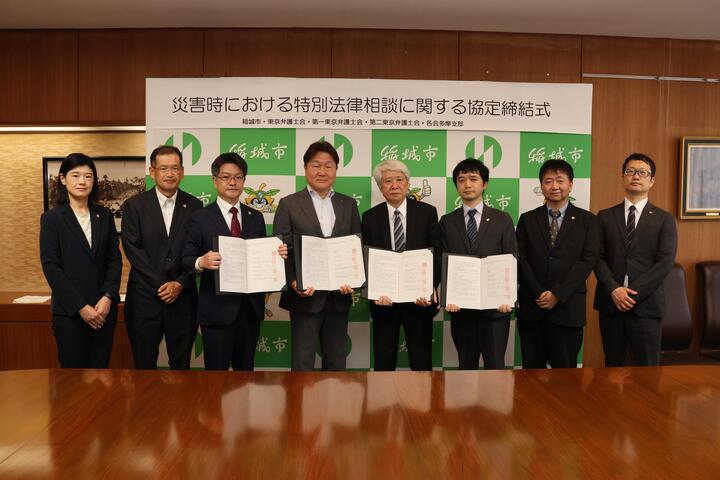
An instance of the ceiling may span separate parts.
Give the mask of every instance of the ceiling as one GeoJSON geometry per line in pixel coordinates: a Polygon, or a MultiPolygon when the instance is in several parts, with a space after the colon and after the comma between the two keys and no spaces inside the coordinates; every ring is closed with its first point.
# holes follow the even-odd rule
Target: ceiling
{"type": "Polygon", "coordinates": [[[720,40],[720,2],[716,0],[470,0],[366,0],[355,2],[338,0],[40,0],[0,0],[0,28],[140,28],[163,27],[264,27],[419,29],[548,33],[720,40]]]}

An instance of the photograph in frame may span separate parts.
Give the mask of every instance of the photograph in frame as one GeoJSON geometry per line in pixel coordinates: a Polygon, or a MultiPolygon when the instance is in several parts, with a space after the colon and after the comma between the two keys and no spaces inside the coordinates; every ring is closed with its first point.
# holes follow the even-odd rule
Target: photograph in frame
{"type": "Polygon", "coordinates": [[[684,219],[720,219],[720,138],[685,137],[682,139],[681,156],[679,198],[679,218],[684,219]]]}
{"type": "MultiPolygon", "coordinates": [[[[98,173],[99,194],[98,203],[108,208],[113,214],[117,231],[121,232],[121,224],[122,206],[127,199],[145,190],[145,157],[139,156],[109,156],[105,157],[92,157],[98,173]]],[[[56,187],[59,169],[64,157],[43,157],[43,182],[44,208],[45,212],[57,205],[56,192],[56,187]]]]}

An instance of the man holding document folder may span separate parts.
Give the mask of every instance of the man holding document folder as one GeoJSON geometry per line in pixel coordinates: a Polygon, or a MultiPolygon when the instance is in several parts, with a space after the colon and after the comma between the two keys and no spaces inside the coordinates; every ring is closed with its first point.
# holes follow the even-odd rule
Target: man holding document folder
{"type": "MultiPolygon", "coordinates": [[[[386,201],[365,212],[362,219],[362,234],[363,244],[370,247],[401,252],[408,250],[427,249],[432,250],[436,242],[438,217],[436,209],[431,205],[407,198],[409,187],[409,170],[405,164],[396,160],[385,160],[375,167],[373,177],[386,201]]],[[[405,331],[410,367],[414,370],[432,370],[432,320],[438,310],[432,303],[431,293],[426,296],[416,299],[414,303],[401,303],[384,295],[370,302],[370,311],[373,322],[374,371],[394,371],[396,367],[400,325],[405,331]]],[[[438,285],[434,279],[432,285],[438,285]]]]}
{"type": "MultiPolygon", "coordinates": [[[[253,370],[255,352],[260,329],[260,324],[264,317],[264,293],[242,294],[219,294],[215,276],[223,261],[216,247],[218,236],[229,236],[247,239],[266,237],[265,223],[262,214],[242,204],[240,199],[248,169],[246,161],[236,153],[222,153],[211,164],[213,182],[217,192],[217,200],[194,214],[187,225],[182,263],[187,272],[201,274],[198,302],[198,323],[201,327],[206,370],[227,370],[231,365],[234,370],[253,370]]],[[[281,245],[277,250],[282,258],[287,257],[287,246],[281,245]]]]}
{"type": "MultiPolygon", "coordinates": [[[[287,289],[282,292],[279,306],[290,311],[291,327],[292,371],[308,371],[314,368],[316,346],[319,338],[322,355],[322,369],[338,371],[346,369],[346,346],[349,311],[352,301],[352,288],[348,285],[338,285],[338,290],[316,291],[313,285],[302,285],[304,289],[298,288],[298,274],[294,257],[300,253],[294,245],[290,250],[286,267],[287,289]]],[[[280,236],[290,246],[295,238],[302,235],[326,238],[360,234],[361,228],[357,205],[353,198],[333,191],[332,187],[336,177],[339,160],[338,153],[329,142],[319,141],[310,145],[302,158],[308,187],[281,199],[275,214],[273,228],[273,233],[280,236]]]]}
{"type": "MultiPolygon", "coordinates": [[[[453,181],[462,200],[462,206],[441,218],[439,224],[439,244],[437,250],[442,253],[480,257],[505,254],[517,254],[517,245],[512,218],[506,213],[483,204],[483,193],[489,181],[489,170],[481,161],[469,158],[458,163],[453,171],[453,181]]],[[[510,315],[513,305],[507,304],[498,305],[496,310],[461,309],[457,304],[448,304],[444,307],[451,315],[451,334],[458,353],[459,370],[478,370],[481,353],[485,369],[504,369],[504,356],[508,340],[510,315]]],[[[471,292],[479,296],[481,292],[471,292]]]]}

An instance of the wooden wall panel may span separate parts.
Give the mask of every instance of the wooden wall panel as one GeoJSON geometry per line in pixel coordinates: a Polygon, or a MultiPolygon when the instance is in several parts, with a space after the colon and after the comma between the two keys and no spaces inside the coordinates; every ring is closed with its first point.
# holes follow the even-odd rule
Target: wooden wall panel
{"type": "MultiPolygon", "coordinates": [[[[636,151],[644,153],[663,163],[661,158],[664,153],[660,120],[663,113],[663,107],[661,99],[662,85],[659,81],[638,80],[603,79],[596,78],[588,82],[593,84],[593,127],[592,150],[593,154],[592,171],[591,210],[596,211],[617,203],[623,198],[624,192],[621,181],[621,168],[623,160],[631,153],[636,151]]],[[[663,207],[672,204],[664,199],[657,204],[663,207]]]]}
{"type": "Polygon", "coordinates": [[[680,77],[720,78],[720,42],[716,41],[674,40],[669,40],[668,61],[668,75],[680,77]]]}
{"type": "Polygon", "coordinates": [[[83,122],[94,122],[102,124],[145,125],[145,77],[201,77],[203,72],[203,30],[165,29],[160,30],[88,30],[79,32],[79,119],[83,122]]]}
{"type": "MultiPolygon", "coordinates": [[[[667,200],[672,202],[673,211],[678,212],[678,183],[681,141],[682,136],[711,136],[720,137],[720,85],[689,82],[668,82],[666,86],[667,94],[667,114],[664,129],[664,144],[668,159],[667,170],[672,172],[669,185],[663,185],[668,191],[667,200]]],[[[690,296],[691,311],[696,321],[696,333],[693,347],[697,347],[702,328],[699,321],[701,313],[695,266],[699,261],[720,260],[720,222],[711,220],[682,220],[678,222],[679,230],[679,244],[677,260],[685,268],[690,296]]],[[[720,57],[717,66],[720,68],[720,57]]],[[[657,182],[654,190],[658,188],[657,182]]]]}
{"type": "Polygon", "coordinates": [[[209,77],[234,76],[274,76],[323,78],[331,76],[331,30],[295,29],[209,29],[205,31],[204,54],[204,76],[209,77]]]}
{"type": "Polygon", "coordinates": [[[332,35],[332,77],[337,78],[375,78],[398,79],[458,80],[458,32],[388,30],[333,30],[332,35]]]}
{"type": "Polygon", "coordinates": [[[0,105],[0,123],[11,124],[25,124],[74,122],[78,120],[77,98],[78,76],[77,32],[72,30],[64,31],[2,30],[0,34],[0,105]]]}
{"type": "Polygon", "coordinates": [[[465,80],[512,81],[535,82],[554,82],[569,83],[581,81],[581,37],[577,36],[461,32],[459,39],[459,62],[460,66],[459,79],[465,80]]]}
{"type": "MultiPolygon", "coordinates": [[[[595,212],[619,203],[624,197],[621,174],[622,161],[632,152],[639,151],[649,155],[658,162],[658,179],[669,177],[662,140],[661,121],[663,116],[662,85],[657,81],[609,79],[592,79],[593,89],[593,113],[591,210],[595,212]]],[[[588,321],[585,338],[584,362],[586,366],[597,367],[603,366],[603,354],[597,312],[592,309],[592,298],[594,294],[596,283],[593,277],[589,283],[589,293],[587,303],[588,321]]],[[[671,206],[663,191],[652,190],[651,200],[663,208],[671,206]]]]}
{"type": "Polygon", "coordinates": [[[666,55],[669,41],[664,39],[584,36],[582,40],[582,73],[589,73],[635,75],[653,75],[658,76],[667,74],[666,55]]]}

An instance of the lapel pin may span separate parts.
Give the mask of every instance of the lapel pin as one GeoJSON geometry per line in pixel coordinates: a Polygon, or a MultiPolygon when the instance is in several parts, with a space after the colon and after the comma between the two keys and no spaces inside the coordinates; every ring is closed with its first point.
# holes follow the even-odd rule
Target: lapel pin
{"type": "Polygon", "coordinates": [[[655,212],[651,210],[650,209],[649,214],[653,214],[655,212]]]}
{"type": "Polygon", "coordinates": [[[486,218],[486,222],[490,222],[490,218],[486,218]]]}
{"type": "Polygon", "coordinates": [[[96,214],[96,218],[100,218],[100,215],[98,214],[96,214]]]}
{"type": "Polygon", "coordinates": [[[575,216],[573,216],[572,215],[571,220],[575,220],[575,216]]]}
{"type": "Polygon", "coordinates": [[[183,204],[182,207],[185,208],[186,208],[186,204],[183,204]]]}

